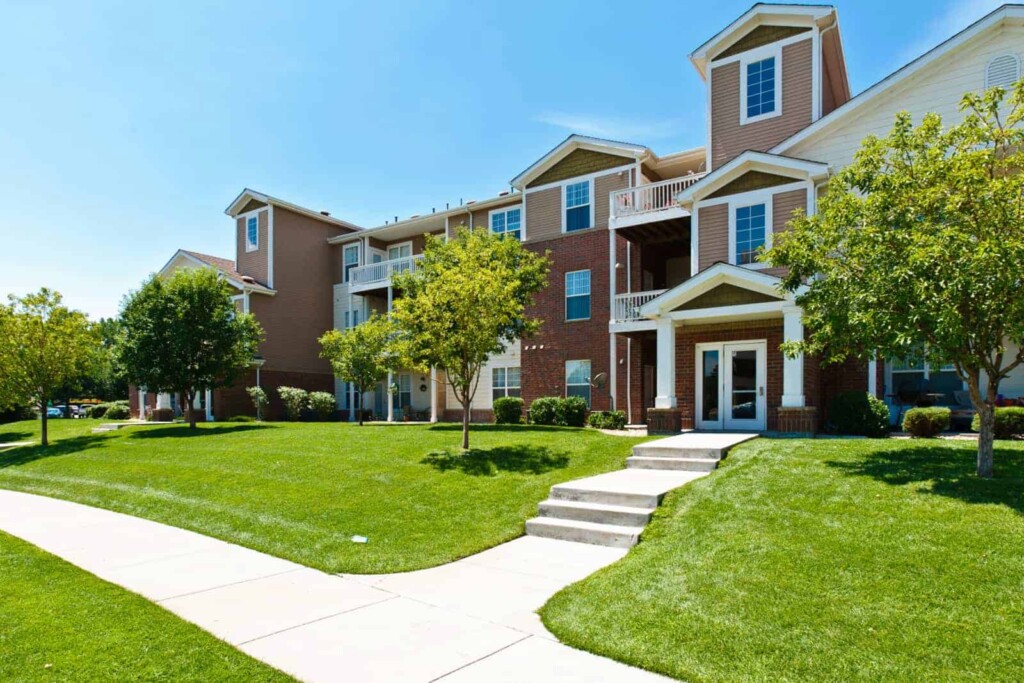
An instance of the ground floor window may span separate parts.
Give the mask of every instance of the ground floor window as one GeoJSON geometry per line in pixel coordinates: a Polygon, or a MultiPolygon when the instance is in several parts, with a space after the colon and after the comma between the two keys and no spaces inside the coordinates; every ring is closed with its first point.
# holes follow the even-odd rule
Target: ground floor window
{"type": "Polygon", "coordinates": [[[401,374],[397,377],[398,381],[397,407],[403,409],[411,407],[412,401],[412,390],[411,386],[412,378],[410,374],[401,374]]]}
{"type": "Polygon", "coordinates": [[[520,367],[497,367],[492,369],[492,400],[508,396],[513,397],[520,397],[521,393],[520,374],[520,367]]]}
{"type": "Polygon", "coordinates": [[[586,400],[588,407],[591,403],[591,387],[590,383],[591,371],[591,365],[589,360],[572,360],[566,362],[566,396],[581,396],[586,400]]]}
{"type": "Polygon", "coordinates": [[[891,379],[891,392],[897,402],[909,404],[924,400],[943,405],[953,405],[957,403],[955,392],[963,391],[963,382],[957,375],[952,364],[938,366],[934,366],[921,359],[897,360],[889,360],[891,379]]]}

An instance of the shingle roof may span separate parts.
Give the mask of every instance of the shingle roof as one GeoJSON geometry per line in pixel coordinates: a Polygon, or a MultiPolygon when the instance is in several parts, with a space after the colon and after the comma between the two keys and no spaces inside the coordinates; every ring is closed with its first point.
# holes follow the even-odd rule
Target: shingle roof
{"type": "Polygon", "coordinates": [[[233,260],[197,252],[186,250],[181,251],[217,269],[230,279],[245,283],[248,286],[257,291],[272,291],[262,283],[260,283],[250,276],[243,275],[237,271],[233,260]]]}

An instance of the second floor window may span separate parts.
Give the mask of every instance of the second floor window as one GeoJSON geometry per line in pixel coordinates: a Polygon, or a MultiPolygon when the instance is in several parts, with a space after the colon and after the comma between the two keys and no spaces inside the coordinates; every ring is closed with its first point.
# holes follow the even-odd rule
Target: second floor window
{"type": "Polygon", "coordinates": [[[521,393],[520,367],[497,367],[492,369],[492,399],[496,399],[508,396],[511,397],[520,397],[521,393]]]}
{"type": "Polygon", "coordinates": [[[735,227],[736,265],[747,265],[757,263],[756,259],[759,249],[765,245],[766,235],[766,207],[764,203],[736,208],[735,227]]]}
{"type": "Polygon", "coordinates": [[[590,297],[591,291],[590,270],[582,270],[566,273],[565,280],[566,312],[566,321],[590,319],[591,306],[590,297]]]}
{"type": "Polygon", "coordinates": [[[565,220],[565,232],[571,232],[591,228],[591,213],[590,180],[566,185],[564,190],[565,220]]]}
{"type": "Polygon", "coordinates": [[[249,216],[246,221],[246,251],[254,251],[258,249],[258,216],[249,216]]]}
{"type": "Polygon", "coordinates": [[[776,109],[776,60],[774,56],[755,62],[746,64],[746,87],[745,102],[746,116],[748,120],[774,113],[776,109]]]}
{"type": "Polygon", "coordinates": [[[513,208],[511,209],[493,211],[490,215],[490,228],[492,233],[502,235],[513,237],[519,241],[521,238],[521,208],[513,208]]]}
{"type": "Polygon", "coordinates": [[[344,282],[351,282],[351,271],[358,266],[359,260],[359,245],[351,245],[344,248],[343,255],[343,278],[344,282]]]}

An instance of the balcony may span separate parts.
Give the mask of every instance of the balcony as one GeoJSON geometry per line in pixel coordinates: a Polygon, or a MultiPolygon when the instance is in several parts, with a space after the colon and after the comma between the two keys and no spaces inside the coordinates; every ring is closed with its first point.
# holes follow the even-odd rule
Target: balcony
{"type": "Polygon", "coordinates": [[[412,256],[383,261],[353,268],[349,273],[349,287],[351,292],[355,293],[389,287],[393,274],[415,271],[417,262],[422,258],[422,253],[412,256]]]}
{"type": "Polygon", "coordinates": [[[684,189],[694,184],[706,175],[706,173],[696,173],[688,175],[617,191],[611,193],[610,225],[613,229],[655,220],[688,217],[688,212],[678,206],[674,198],[684,189]]]}
{"type": "Polygon", "coordinates": [[[653,322],[641,316],[640,311],[641,307],[669,290],[662,289],[649,291],[637,292],[616,295],[613,301],[611,325],[642,322],[650,322],[653,329],[653,322]]]}

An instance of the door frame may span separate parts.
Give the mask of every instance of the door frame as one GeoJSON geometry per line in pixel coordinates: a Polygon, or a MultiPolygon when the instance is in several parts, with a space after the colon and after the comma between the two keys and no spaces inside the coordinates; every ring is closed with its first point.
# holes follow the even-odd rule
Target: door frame
{"type": "Polygon", "coordinates": [[[721,342],[699,343],[695,345],[695,356],[694,394],[695,402],[694,425],[698,429],[718,430],[765,431],[767,422],[767,339],[752,339],[721,342]],[[727,387],[726,366],[726,354],[731,350],[757,350],[756,386],[759,388],[755,406],[757,418],[754,420],[730,421],[727,417],[731,407],[731,389],[727,387]],[[711,350],[719,351],[718,405],[719,409],[719,419],[715,421],[706,421],[701,418],[703,400],[702,396],[703,376],[702,353],[711,350]]]}

